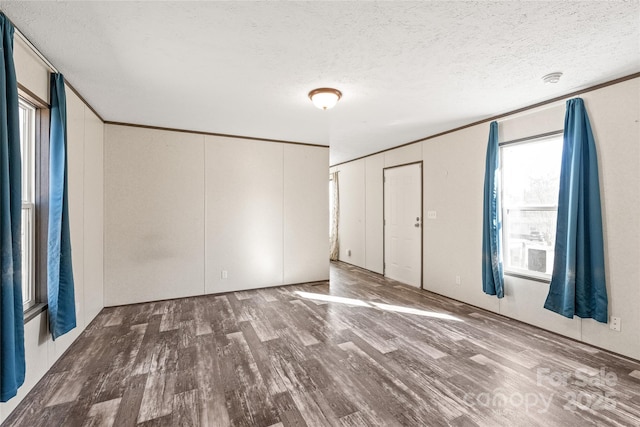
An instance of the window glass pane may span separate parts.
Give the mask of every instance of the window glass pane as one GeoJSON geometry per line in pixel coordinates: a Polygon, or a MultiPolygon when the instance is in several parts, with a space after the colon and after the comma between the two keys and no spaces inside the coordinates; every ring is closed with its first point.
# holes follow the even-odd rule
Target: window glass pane
{"type": "Polygon", "coordinates": [[[559,183],[559,174],[562,150],[562,137],[552,138],[520,144],[508,145],[502,148],[503,198],[504,207],[519,206],[557,206],[559,183]]]}
{"type": "Polygon", "coordinates": [[[22,212],[22,230],[21,234],[22,254],[22,264],[23,268],[22,275],[22,286],[23,304],[25,309],[31,307],[35,301],[34,300],[34,293],[32,277],[32,241],[31,237],[32,225],[32,207],[23,205],[22,212]]]}
{"type": "Polygon", "coordinates": [[[35,177],[34,170],[35,134],[35,108],[21,101],[19,105],[20,133],[21,149],[22,171],[22,198],[23,202],[33,202],[34,198],[34,189],[35,177]]]}
{"type": "Polygon", "coordinates": [[[23,304],[25,310],[29,308],[35,304],[35,283],[33,279],[34,259],[34,246],[33,242],[34,230],[35,164],[34,160],[35,146],[35,108],[20,99],[19,106],[22,179],[22,228],[21,232],[22,254],[22,282],[23,304]]]}
{"type": "Polygon", "coordinates": [[[514,209],[507,209],[503,222],[503,232],[506,236],[503,251],[506,269],[521,269],[551,275],[553,264],[557,210],[545,211],[525,211],[514,209]]]}
{"type": "Polygon", "coordinates": [[[501,156],[502,179],[501,183],[503,236],[503,259],[505,271],[543,278],[548,278],[552,272],[553,266],[559,185],[560,169],[562,150],[562,137],[558,136],[501,147],[501,156]]]}
{"type": "Polygon", "coordinates": [[[26,108],[22,103],[19,106],[20,132],[21,152],[22,168],[22,201],[28,200],[28,191],[29,187],[28,180],[28,171],[25,171],[25,166],[28,166],[27,162],[28,158],[27,147],[28,149],[28,131],[26,121],[28,117],[28,112],[26,108]]]}

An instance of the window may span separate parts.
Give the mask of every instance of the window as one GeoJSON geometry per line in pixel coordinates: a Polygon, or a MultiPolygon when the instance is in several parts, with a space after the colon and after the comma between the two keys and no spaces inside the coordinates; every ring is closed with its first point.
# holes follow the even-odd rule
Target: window
{"type": "Polygon", "coordinates": [[[21,232],[22,244],[22,283],[23,305],[25,311],[36,304],[35,280],[34,276],[35,216],[35,144],[36,122],[36,108],[20,98],[19,107],[20,133],[22,165],[22,228],[21,232]]]}
{"type": "Polygon", "coordinates": [[[561,133],[548,137],[543,137],[516,143],[507,143],[501,146],[501,172],[503,260],[505,272],[545,280],[550,280],[553,265],[560,171],[563,141],[561,133]]]}

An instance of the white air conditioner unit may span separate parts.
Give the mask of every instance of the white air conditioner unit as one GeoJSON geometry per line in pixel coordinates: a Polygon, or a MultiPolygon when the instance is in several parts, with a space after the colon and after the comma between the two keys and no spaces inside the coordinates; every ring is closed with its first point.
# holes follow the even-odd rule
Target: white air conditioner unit
{"type": "Polygon", "coordinates": [[[553,267],[553,259],[554,249],[552,246],[544,245],[527,246],[527,270],[538,272],[545,274],[550,274],[553,267]]]}

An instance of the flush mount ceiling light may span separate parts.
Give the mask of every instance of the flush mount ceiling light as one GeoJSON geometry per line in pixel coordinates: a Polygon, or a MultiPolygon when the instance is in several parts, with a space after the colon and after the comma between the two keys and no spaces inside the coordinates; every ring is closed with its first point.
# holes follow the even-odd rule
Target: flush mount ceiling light
{"type": "Polygon", "coordinates": [[[542,77],[543,82],[546,84],[553,84],[558,83],[558,82],[563,74],[562,72],[555,72],[546,75],[542,77]]]}
{"type": "Polygon", "coordinates": [[[326,110],[331,108],[335,106],[339,99],[341,98],[342,94],[339,90],[331,88],[318,88],[310,91],[308,95],[311,100],[315,106],[321,109],[326,110]]]}

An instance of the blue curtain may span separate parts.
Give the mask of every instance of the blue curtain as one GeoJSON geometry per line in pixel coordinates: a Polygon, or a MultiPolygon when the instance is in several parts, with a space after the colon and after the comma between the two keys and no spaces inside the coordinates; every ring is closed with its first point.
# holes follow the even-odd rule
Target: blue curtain
{"type": "Polygon", "coordinates": [[[0,316],[0,401],[5,402],[16,395],[18,388],[23,384],[25,376],[24,328],[21,271],[21,209],[22,204],[21,183],[21,165],[18,91],[13,58],[13,41],[14,27],[4,14],[0,12],[1,42],[2,52],[0,70],[0,249],[1,253],[0,316]]]}
{"type": "Polygon", "coordinates": [[[608,303],[605,279],[604,252],[598,167],[595,143],[588,116],[582,99],[577,98],[567,101],[564,130],[564,141],[561,168],[554,264],[550,288],[544,307],[569,318],[575,315],[584,318],[592,318],[600,322],[606,323],[608,319],[608,303]]]}
{"type": "Polygon", "coordinates": [[[61,74],[55,73],[51,75],[50,91],[51,95],[50,154],[48,243],[48,306],[50,331],[54,340],[72,329],[76,326],[75,304],[68,207],[67,160],[67,116],[64,78],[61,74]]]}
{"type": "Polygon", "coordinates": [[[498,123],[494,120],[490,125],[490,131],[486,155],[486,163],[484,184],[483,227],[482,267],[483,283],[483,290],[486,294],[495,295],[499,298],[504,298],[503,270],[501,258],[501,243],[500,238],[501,226],[498,187],[499,154],[498,137],[498,123]]]}

